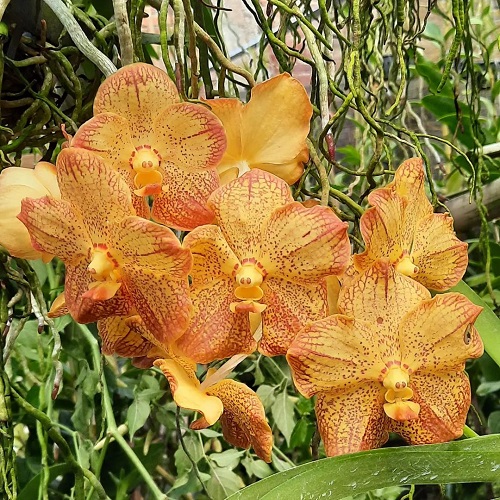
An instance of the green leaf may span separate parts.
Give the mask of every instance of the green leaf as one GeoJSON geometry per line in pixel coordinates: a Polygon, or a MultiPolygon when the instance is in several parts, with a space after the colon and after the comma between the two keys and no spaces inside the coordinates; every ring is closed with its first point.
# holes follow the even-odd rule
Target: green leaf
{"type": "Polygon", "coordinates": [[[464,295],[477,305],[483,307],[483,310],[476,320],[474,325],[478,331],[483,341],[485,349],[492,359],[500,366],[500,320],[488,306],[465,282],[461,281],[454,287],[450,291],[462,293],[464,295]]]}
{"type": "Polygon", "coordinates": [[[288,445],[290,445],[290,441],[293,430],[295,426],[294,409],[294,405],[287,393],[286,389],[276,397],[276,401],[272,408],[272,415],[276,424],[276,425],[285,438],[288,445]]]}
{"type": "Polygon", "coordinates": [[[437,484],[500,481],[500,435],[494,435],[468,439],[444,444],[381,449],[351,454],[315,461],[269,477],[238,492],[230,497],[231,500],[285,500],[327,498],[334,500],[388,486],[401,486],[411,484],[437,484]]]}
{"type": "Polygon", "coordinates": [[[206,487],[208,492],[213,499],[214,500],[223,500],[233,493],[239,491],[244,485],[244,484],[239,476],[233,472],[231,470],[217,467],[212,467],[210,471],[211,475],[210,479],[206,483],[206,487]]]}
{"type": "Polygon", "coordinates": [[[488,420],[488,426],[489,430],[493,433],[500,433],[500,411],[494,411],[489,415],[488,420]]]}
{"type": "Polygon", "coordinates": [[[267,463],[262,460],[258,459],[259,460],[253,460],[249,455],[242,460],[243,467],[244,466],[249,477],[255,476],[261,479],[270,476],[273,472],[271,468],[267,463]]]}
{"type": "Polygon", "coordinates": [[[264,385],[260,385],[256,392],[263,405],[266,409],[270,408],[273,404],[275,400],[274,394],[276,390],[275,386],[264,385]]]}
{"type": "Polygon", "coordinates": [[[489,394],[500,390],[500,381],[491,381],[489,382],[485,382],[480,384],[478,388],[477,387],[476,395],[480,396],[484,396],[489,394]]]}
{"type": "MultiPolygon", "coordinates": [[[[32,500],[38,498],[38,496],[42,472],[41,472],[28,482],[28,483],[19,494],[17,497],[18,500],[32,500]]],[[[49,483],[53,481],[56,477],[70,473],[72,468],[71,465],[67,463],[62,463],[64,464],[59,464],[49,467],[49,483]]]]}
{"type": "Polygon", "coordinates": [[[133,401],[127,412],[127,419],[129,430],[131,440],[132,439],[136,431],[142,427],[145,423],[150,413],[150,406],[149,401],[138,398],[133,401]]]}
{"type": "Polygon", "coordinates": [[[212,460],[220,467],[225,467],[232,470],[238,465],[240,461],[240,457],[246,452],[244,451],[238,451],[234,449],[230,449],[220,453],[213,453],[208,457],[212,460]]]}

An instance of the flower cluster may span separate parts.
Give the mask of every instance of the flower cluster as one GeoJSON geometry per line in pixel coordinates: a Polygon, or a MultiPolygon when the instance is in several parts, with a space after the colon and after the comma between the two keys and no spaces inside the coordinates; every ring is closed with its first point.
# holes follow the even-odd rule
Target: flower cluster
{"type": "Polygon", "coordinates": [[[450,216],[434,213],[424,191],[424,173],[420,159],[408,160],[399,168],[392,183],[369,194],[371,206],[359,221],[366,251],[352,257],[346,225],[326,206],[307,207],[293,199],[289,185],[301,178],[308,155],[306,141],[313,109],[301,84],[285,73],[256,86],[247,105],[236,99],[217,99],[198,104],[181,102],[175,86],[161,70],[139,62],[123,68],[103,82],[94,101],[94,114],[64,146],[54,166],[43,162],[30,172],[8,167],[0,176],[2,218],[0,243],[14,256],[33,259],[59,257],[66,265],[65,292],[52,304],[52,317],[68,313],[79,323],[97,322],[103,352],[133,358],[138,367],[156,366],[167,378],[175,404],[202,414],[190,427],[200,430],[220,420],[225,440],[234,445],[253,449],[262,460],[271,461],[272,433],[256,392],[228,377],[238,363],[257,350],[265,356],[287,355],[297,389],[306,397],[316,396],[316,410],[319,428],[328,456],[381,446],[394,431],[413,444],[439,442],[460,436],[470,402],[470,386],[464,370],[465,360],[482,355],[482,342],[473,324],[481,309],[456,292],[431,297],[427,288],[442,292],[459,282],[467,266],[467,247],[455,237],[450,216]],[[209,369],[201,382],[197,376],[197,366],[228,358],[219,370],[209,369]],[[341,281],[338,297],[331,293],[331,279],[341,281]],[[190,231],[181,241],[172,229],[190,231]]]}

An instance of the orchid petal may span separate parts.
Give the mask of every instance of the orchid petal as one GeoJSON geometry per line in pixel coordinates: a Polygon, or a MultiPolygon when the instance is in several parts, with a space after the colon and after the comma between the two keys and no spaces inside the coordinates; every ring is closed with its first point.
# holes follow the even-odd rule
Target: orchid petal
{"type": "Polygon", "coordinates": [[[63,316],[70,313],[66,305],[65,292],[61,292],[56,298],[53,302],[47,315],[50,318],[55,318],[63,316]]]}
{"type": "Polygon", "coordinates": [[[387,441],[389,436],[387,431],[388,419],[383,410],[383,392],[379,383],[375,382],[368,382],[354,387],[344,391],[319,393],[316,402],[315,408],[319,431],[322,438],[327,456],[332,456],[366,450],[379,447],[387,441]]]}

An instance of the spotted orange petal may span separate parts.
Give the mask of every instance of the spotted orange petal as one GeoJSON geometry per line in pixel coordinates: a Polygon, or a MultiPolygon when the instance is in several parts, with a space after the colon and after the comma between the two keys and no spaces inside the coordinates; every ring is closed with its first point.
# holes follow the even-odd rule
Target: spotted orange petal
{"type": "Polygon", "coordinates": [[[246,448],[252,446],[258,457],[270,463],[273,441],[272,431],[267,422],[263,405],[256,393],[244,384],[231,380],[225,379],[208,388],[207,394],[215,396],[221,400],[224,408],[221,418],[222,431],[225,439],[230,445],[246,448]]]}
{"type": "Polygon", "coordinates": [[[152,218],[157,221],[170,227],[181,230],[191,230],[201,225],[214,223],[214,215],[207,205],[209,197],[219,186],[218,174],[214,169],[209,169],[194,171],[189,171],[184,168],[173,163],[169,163],[166,167],[163,176],[162,192],[154,199],[152,211],[152,218]]]}
{"type": "Polygon", "coordinates": [[[378,380],[385,364],[378,347],[384,340],[374,325],[361,319],[355,319],[342,315],[335,315],[309,324],[299,332],[289,349],[287,355],[287,360],[291,368],[296,387],[305,397],[311,397],[319,392],[343,391],[355,386],[378,380]]]}
{"type": "Polygon", "coordinates": [[[175,85],[164,71],[152,65],[141,63],[136,63],[125,66],[109,77],[101,84],[95,98],[94,105],[94,115],[107,112],[115,113],[126,119],[129,123],[133,140],[137,141],[141,140],[150,143],[153,122],[156,116],[165,108],[179,102],[179,97],[175,85]]]}
{"type": "Polygon", "coordinates": [[[319,431],[322,438],[327,456],[332,456],[372,449],[379,447],[388,440],[388,419],[383,410],[384,393],[383,386],[377,382],[369,382],[354,387],[344,391],[320,393],[317,398],[315,408],[319,431]]]}
{"type": "Polygon", "coordinates": [[[431,214],[421,220],[416,230],[412,251],[414,263],[420,268],[414,278],[428,288],[439,291],[445,291],[456,285],[462,279],[468,264],[467,243],[460,241],[455,235],[453,228],[453,219],[446,214],[431,214]]]}
{"type": "Polygon", "coordinates": [[[410,377],[410,386],[413,391],[413,401],[421,406],[418,419],[401,422],[390,420],[390,431],[398,433],[411,444],[427,444],[444,442],[460,437],[465,423],[471,400],[470,384],[467,375],[461,371],[457,373],[435,373],[415,374],[410,377]]]}
{"type": "Polygon", "coordinates": [[[63,316],[70,313],[66,305],[65,292],[61,292],[56,298],[53,302],[47,315],[50,318],[55,318],[63,316]]]}
{"type": "Polygon", "coordinates": [[[350,255],[350,245],[347,233],[348,225],[340,220],[329,208],[320,206],[305,208],[301,203],[295,202],[276,209],[265,224],[262,230],[263,237],[260,252],[258,259],[270,276],[277,276],[302,282],[307,281],[314,281],[321,277],[334,274],[339,275],[344,271],[348,263],[350,255]]]}
{"type": "Polygon", "coordinates": [[[262,288],[264,292],[264,298],[260,301],[268,306],[262,313],[263,329],[263,336],[259,346],[259,351],[268,356],[284,355],[298,332],[308,322],[318,320],[326,317],[328,312],[326,282],[319,279],[317,283],[300,283],[272,277],[267,277],[264,282],[262,288]]]}
{"type": "Polygon", "coordinates": [[[473,324],[482,309],[471,302],[464,296],[458,293],[446,293],[421,302],[404,317],[400,326],[402,361],[409,365],[414,372],[457,371],[463,370],[466,359],[480,357],[483,352],[483,345],[479,335],[473,324]]]}
{"type": "Polygon", "coordinates": [[[193,305],[193,318],[187,331],[178,341],[178,345],[183,354],[193,359],[199,363],[209,363],[217,359],[222,359],[240,353],[252,353],[256,348],[256,343],[251,332],[248,312],[244,313],[238,312],[233,313],[230,309],[230,304],[235,301],[234,292],[234,282],[232,278],[221,278],[207,285],[192,286],[191,291],[191,298],[193,305]]]}
{"type": "Polygon", "coordinates": [[[219,398],[207,394],[200,388],[200,384],[194,375],[194,371],[190,372],[175,361],[171,359],[159,359],[154,362],[154,365],[161,369],[169,383],[174,401],[180,407],[197,411],[202,413],[209,426],[213,424],[219,419],[223,411],[223,404],[219,398]]]}
{"type": "Polygon", "coordinates": [[[38,199],[25,198],[21,204],[21,211],[18,218],[26,227],[30,233],[32,246],[35,250],[58,256],[67,264],[76,265],[86,257],[92,245],[91,239],[83,222],[81,215],[73,209],[72,204],[46,196],[38,199]]]}
{"type": "Polygon", "coordinates": [[[264,225],[274,210],[293,201],[289,187],[284,181],[273,175],[257,169],[246,173],[241,177],[222,187],[212,194],[209,200],[209,207],[213,210],[224,237],[240,261],[246,258],[254,257],[260,245],[264,225]]]}

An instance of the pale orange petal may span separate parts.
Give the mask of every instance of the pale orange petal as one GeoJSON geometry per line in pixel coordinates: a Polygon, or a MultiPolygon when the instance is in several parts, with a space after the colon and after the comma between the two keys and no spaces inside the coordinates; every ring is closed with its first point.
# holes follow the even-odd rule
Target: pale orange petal
{"type": "Polygon", "coordinates": [[[231,380],[225,379],[207,389],[207,393],[221,399],[224,409],[221,419],[222,431],[225,439],[230,445],[246,448],[252,446],[257,456],[266,462],[270,462],[273,443],[272,431],[267,422],[263,405],[256,393],[244,384],[231,380]]]}
{"type": "Polygon", "coordinates": [[[471,396],[469,380],[464,372],[456,373],[435,373],[415,374],[410,377],[410,386],[413,391],[412,401],[420,405],[419,418],[401,422],[390,419],[390,431],[398,433],[412,445],[438,443],[448,441],[461,436],[471,401],[471,396]]]}
{"type": "Polygon", "coordinates": [[[301,83],[285,72],[254,87],[250,100],[243,110],[241,135],[242,139],[243,157],[249,164],[278,164],[289,163],[304,150],[306,138],[309,132],[310,121],[313,110],[307,93],[301,83]]]}
{"type": "Polygon", "coordinates": [[[182,279],[186,278],[191,267],[192,258],[189,250],[183,248],[175,235],[170,229],[150,221],[134,216],[130,216],[121,221],[116,228],[112,248],[119,251],[126,262],[154,272],[166,273],[170,279],[182,279]]]}
{"type": "Polygon", "coordinates": [[[179,103],[171,106],[164,110],[154,121],[155,137],[154,143],[162,158],[166,161],[181,166],[189,173],[200,169],[215,168],[219,163],[226,148],[226,138],[223,126],[220,121],[209,109],[204,106],[191,103],[179,103]]]}
{"type": "Polygon", "coordinates": [[[415,372],[455,371],[463,371],[466,359],[480,357],[483,352],[483,345],[479,335],[473,324],[482,309],[471,302],[464,296],[458,293],[446,293],[421,302],[404,317],[400,325],[400,336],[402,360],[415,372]]]}
{"type": "Polygon", "coordinates": [[[132,298],[135,308],[152,334],[161,342],[171,343],[179,338],[188,326],[192,310],[188,289],[188,283],[187,276],[183,279],[172,279],[168,274],[152,272],[148,269],[132,264],[127,263],[123,268],[123,280],[132,298]]]}
{"type": "Polygon", "coordinates": [[[163,109],[180,101],[175,85],[164,71],[151,65],[143,63],[136,63],[125,66],[109,77],[101,84],[95,98],[94,105],[94,115],[107,112],[117,113],[129,122],[133,140],[149,143],[153,120],[163,109]]]}
{"type": "Polygon", "coordinates": [[[43,161],[36,164],[34,168],[34,173],[36,178],[44,187],[52,197],[59,198],[60,196],[60,192],[59,187],[57,181],[57,171],[55,165],[48,162],[43,161]]]}
{"type": "Polygon", "coordinates": [[[128,317],[114,316],[109,318],[103,319],[97,322],[99,334],[102,340],[102,352],[107,355],[115,354],[125,357],[141,357],[146,355],[153,345],[144,338],[136,329],[132,327],[128,317]]]}
{"type": "Polygon", "coordinates": [[[209,207],[213,209],[218,223],[226,240],[236,255],[240,260],[253,257],[258,250],[262,236],[262,228],[274,210],[293,201],[289,187],[285,182],[269,173],[257,169],[248,172],[239,178],[217,190],[209,199],[209,207]]]}
{"type": "Polygon", "coordinates": [[[268,305],[262,313],[263,329],[263,336],[259,346],[259,351],[268,356],[284,355],[298,332],[306,323],[326,317],[328,313],[326,284],[324,280],[320,280],[316,283],[304,283],[294,282],[272,277],[267,277],[262,286],[264,293],[261,303],[268,305]]]}
{"type": "Polygon", "coordinates": [[[166,168],[163,179],[162,193],[156,197],[153,203],[152,218],[157,221],[170,227],[182,230],[191,230],[198,226],[213,223],[214,215],[207,205],[208,198],[219,186],[218,173],[213,169],[194,171],[188,171],[182,167],[170,163],[166,168]]]}
{"type": "Polygon", "coordinates": [[[29,188],[30,192],[34,191],[39,195],[35,197],[40,197],[51,194],[45,186],[41,179],[36,174],[34,169],[17,167],[6,167],[0,173],[0,190],[10,186],[16,186],[24,188],[24,187],[29,188]]]}
{"type": "Polygon", "coordinates": [[[376,326],[380,336],[383,341],[377,346],[384,360],[399,360],[399,326],[404,315],[423,300],[431,297],[427,289],[412,279],[397,273],[387,260],[377,261],[374,266],[364,273],[353,279],[349,286],[341,288],[338,306],[339,312],[355,318],[360,318],[376,326]]]}
{"type": "Polygon", "coordinates": [[[340,290],[341,285],[339,279],[335,276],[330,276],[326,278],[327,288],[328,311],[328,315],[337,314],[338,312],[338,307],[337,307],[340,290]]]}
{"type": "Polygon", "coordinates": [[[187,372],[182,366],[172,359],[159,359],[154,362],[154,365],[161,369],[169,383],[174,401],[180,407],[193,410],[202,413],[209,425],[214,424],[219,418],[223,411],[223,404],[219,398],[214,396],[209,395],[200,389],[200,383],[192,374],[187,372]]]}
{"type": "Polygon", "coordinates": [[[214,225],[205,225],[195,229],[184,238],[183,245],[185,248],[189,249],[193,257],[193,264],[191,274],[195,286],[209,283],[221,277],[230,277],[235,276],[235,272],[239,265],[238,260],[225,240],[219,227],[214,225]]]}
{"type": "Polygon", "coordinates": [[[379,447],[388,440],[388,419],[383,410],[384,393],[382,385],[377,382],[368,382],[344,391],[318,394],[315,408],[319,431],[322,438],[327,456],[332,456],[372,449],[379,447]]]}
{"type": "Polygon", "coordinates": [[[231,312],[230,304],[235,301],[234,292],[234,282],[232,278],[222,278],[207,285],[193,286],[191,290],[191,297],[194,311],[192,321],[186,333],[179,339],[177,343],[182,353],[200,363],[209,363],[217,359],[222,359],[240,353],[252,353],[257,347],[251,331],[248,313],[231,312]]]}
{"type": "Polygon", "coordinates": [[[305,397],[311,397],[319,392],[339,391],[371,381],[377,381],[385,365],[384,360],[376,347],[385,339],[379,335],[375,326],[360,319],[355,319],[342,315],[334,315],[319,321],[309,324],[299,332],[289,349],[287,355],[287,360],[291,368],[296,387],[305,397]]]}
{"type": "Polygon", "coordinates": [[[48,312],[47,316],[51,318],[55,318],[63,316],[70,313],[66,305],[65,292],[61,292],[56,298],[53,302],[48,312]]]}
{"type": "Polygon", "coordinates": [[[412,251],[413,262],[420,268],[414,278],[428,288],[439,291],[447,290],[454,286],[462,279],[468,264],[467,243],[460,241],[455,235],[453,228],[453,219],[446,214],[431,214],[421,220],[416,230],[412,251]]]}
{"type": "Polygon", "coordinates": [[[305,148],[292,160],[288,162],[279,164],[267,163],[255,163],[249,166],[252,168],[257,168],[268,172],[281,178],[290,185],[292,185],[300,179],[304,172],[304,164],[309,160],[309,152],[307,148],[305,148]]]}
{"type": "Polygon", "coordinates": [[[25,198],[22,202],[22,208],[18,218],[27,228],[30,233],[32,246],[38,251],[59,256],[66,264],[77,265],[82,259],[86,258],[92,245],[92,242],[81,217],[68,202],[46,196],[38,199],[25,198]]]}
{"type": "Polygon", "coordinates": [[[301,203],[295,202],[276,209],[262,229],[263,236],[258,260],[263,266],[269,276],[275,276],[302,282],[307,281],[314,281],[319,278],[343,273],[349,261],[350,253],[350,243],[347,234],[348,225],[337,217],[332,210],[326,207],[319,206],[308,208],[303,207],[301,203]]]}

